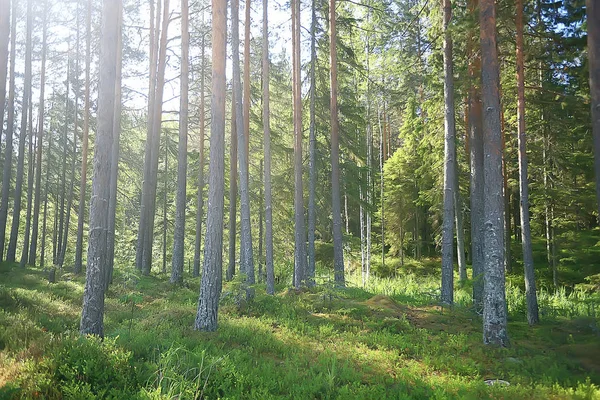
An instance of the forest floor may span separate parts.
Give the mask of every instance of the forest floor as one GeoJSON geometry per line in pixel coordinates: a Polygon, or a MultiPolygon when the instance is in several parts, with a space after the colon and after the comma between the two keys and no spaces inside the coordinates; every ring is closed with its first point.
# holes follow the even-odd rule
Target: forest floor
{"type": "MultiPolygon", "coordinates": [[[[235,295],[240,285],[232,282],[224,286],[217,333],[205,333],[192,330],[198,298],[199,279],[188,278],[184,287],[172,287],[165,276],[141,277],[134,273],[118,273],[106,296],[105,341],[78,336],[84,277],[58,273],[56,283],[48,283],[46,271],[31,268],[21,269],[16,265],[0,264],[0,399],[22,398],[67,399],[113,398],[118,399],[275,399],[451,399],[501,398],[512,399],[600,399],[600,333],[598,317],[550,315],[542,309],[542,323],[530,328],[521,313],[512,311],[509,326],[511,348],[494,348],[482,345],[481,317],[464,305],[443,309],[429,296],[416,295],[417,290],[438,285],[432,278],[411,272],[401,278],[382,281],[366,290],[356,287],[338,291],[326,284],[310,290],[296,291],[281,287],[275,296],[266,296],[263,286],[257,284],[255,300],[247,303],[235,295]],[[509,385],[485,385],[487,379],[507,381],[509,385]]],[[[470,292],[457,284],[457,293],[470,292]]]]}

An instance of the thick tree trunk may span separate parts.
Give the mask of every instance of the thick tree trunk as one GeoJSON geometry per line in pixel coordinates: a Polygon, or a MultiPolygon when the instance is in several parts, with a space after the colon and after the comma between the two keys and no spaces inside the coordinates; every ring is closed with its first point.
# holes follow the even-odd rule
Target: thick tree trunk
{"type": "Polygon", "coordinates": [[[317,56],[316,51],[316,0],[311,0],[311,6],[310,49],[311,53],[310,64],[310,105],[309,144],[309,189],[308,212],[308,248],[307,271],[307,284],[309,287],[314,286],[315,282],[316,261],[315,260],[315,241],[316,219],[316,182],[317,178],[316,161],[316,114],[315,110],[316,106],[316,60],[317,56]]]}
{"type": "Polygon", "coordinates": [[[16,249],[20,223],[23,178],[24,172],[25,144],[28,118],[27,117],[31,95],[31,75],[32,53],[32,37],[33,21],[32,0],[27,0],[27,22],[26,45],[24,86],[21,119],[21,126],[19,134],[19,146],[17,164],[12,225],[6,260],[10,262],[14,262],[16,258],[16,249]]]}
{"type": "Polygon", "coordinates": [[[592,129],[595,159],[594,166],[596,178],[596,192],[598,207],[598,222],[600,225],[600,51],[598,47],[600,46],[600,4],[594,0],[586,0],[586,6],[588,34],[587,38],[588,42],[589,72],[591,103],[592,129]]]}
{"type": "Polygon", "coordinates": [[[454,276],[453,272],[454,256],[454,233],[455,211],[456,177],[455,116],[454,94],[452,40],[449,28],[451,17],[451,0],[443,0],[443,20],[444,42],[443,46],[444,72],[445,129],[444,184],[443,207],[442,242],[442,268],[441,299],[442,303],[453,304],[453,286],[454,276]]]}
{"type": "Polygon", "coordinates": [[[302,168],[302,138],[303,134],[302,125],[301,79],[300,65],[301,63],[300,52],[300,0],[292,0],[291,4],[292,12],[292,49],[293,101],[294,137],[294,198],[295,232],[294,271],[294,287],[299,288],[306,283],[306,234],[304,226],[304,210],[303,191],[302,168]]]}
{"type": "MultiPolygon", "coordinates": [[[[243,105],[240,101],[242,98],[242,86],[240,74],[239,45],[239,0],[232,0],[232,48],[233,90],[236,94],[235,97],[237,138],[238,154],[238,174],[240,186],[240,272],[246,274],[246,283],[252,286],[255,282],[254,264],[252,243],[250,209],[248,161],[246,149],[247,144],[244,129],[245,125],[243,105]]],[[[247,290],[247,295],[249,298],[253,297],[253,290],[247,290]]]]}
{"type": "MultiPolygon", "coordinates": [[[[38,110],[38,118],[37,147],[36,164],[38,167],[35,175],[35,198],[33,214],[33,224],[31,242],[29,253],[29,258],[28,263],[33,266],[36,264],[39,220],[39,214],[41,198],[41,174],[44,125],[44,112],[46,69],[47,45],[46,47],[47,35],[47,15],[48,3],[44,0],[44,14],[42,46],[42,59],[40,83],[40,94],[38,110]]],[[[73,157],[76,156],[74,151],[73,157]]]]}
{"type": "Polygon", "coordinates": [[[236,93],[232,90],[231,116],[230,157],[229,194],[229,226],[228,230],[229,234],[228,263],[228,267],[226,273],[226,280],[230,281],[235,274],[237,234],[237,195],[238,191],[237,186],[237,158],[238,146],[236,133],[237,129],[236,93]]]}
{"type": "Polygon", "coordinates": [[[186,204],[187,162],[188,109],[189,71],[189,11],[188,0],[181,0],[181,33],[182,37],[181,52],[180,104],[179,125],[179,139],[178,146],[176,212],[175,221],[174,240],[172,272],[170,282],[179,284],[183,282],[184,247],[186,204]]]}
{"type": "Polygon", "coordinates": [[[121,129],[122,97],[122,30],[123,10],[121,9],[118,16],[117,51],[115,89],[114,115],[113,126],[113,141],[111,151],[111,158],[112,162],[110,172],[110,195],[108,209],[107,257],[107,266],[105,272],[105,290],[108,290],[109,285],[112,283],[115,257],[115,244],[117,193],[118,167],[119,159],[119,149],[121,129]]]}
{"type": "Polygon", "coordinates": [[[218,303],[221,290],[224,195],[224,143],[225,125],[226,61],[227,0],[212,0],[212,76],[211,121],[208,203],[204,255],[203,271],[197,313],[194,326],[195,330],[212,331],[217,330],[218,303]]]}
{"type": "Polygon", "coordinates": [[[523,53],[523,0],[517,0],[516,7],[516,44],[517,78],[517,89],[518,93],[517,100],[518,138],[519,187],[520,197],[520,211],[522,227],[522,242],[526,295],[528,324],[533,325],[539,323],[538,304],[537,299],[530,226],[529,215],[528,172],[527,174],[528,165],[526,149],[525,114],[524,56],[523,53]]]}
{"type": "Polygon", "coordinates": [[[104,0],[102,12],[98,96],[97,132],[94,149],[94,164],[91,192],[90,215],[90,228],[88,246],[88,258],[80,331],[83,336],[89,334],[103,337],[104,333],[103,319],[105,286],[104,279],[104,274],[108,264],[107,259],[106,243],[108,226],[108,207],[110,195],[110,172],[112,164],[112,153],[115,104],[115,88],[118,45],[118,22],[121,5],[121,0],[104,0]]]}
{"type": "Polygon", "coordinates": [[[88,146],[90,113],[90,80],[91,58],[91,16],[92,0],[87,0],[86,27],[86,43],[85,80],[84,107],[83,135],[82,142],[82,154],[79,201],[78,212],[77,233],[75,255],[74,271],[77,275],[82,272],[83,244],[83,235],[85,218],[87,182],[88,146]]]}
{"type": "Polygon", "coordinates": [[[243,130],[245,137],[245,150],[247,165],[245,166],[247,179],[249,175],[249,150],[250,128],[250,80],[250,43],[251,39],[250,34],[251,16],[251,0],[246,0],[245,9],[245,20],[244,27],[245,31],[244,46],[243,86],[243,130]]]}
{"type": "Polygon", "coordinates": [[[485,176],[484,189],[484,299],[483,322],[483,340],[485,344],[508,346],[509,342],[507,330],[507,316],[505,292],[503,212],[504,205],[502,190],[503,185],[502,168],[502,155],[499,86],[499,73],[496,34],[496,13],[494,0],[480,0],[480,32],[482,63],[482,95],[483,107],[485,111],[483,121],[484,169],[485,176]]]}
{"type": "MultiPolygon", "coordinates": [[[[473,303],[476,310],[481,310],[483,303],[483,208],[484,196],[483,192],[484,180],[484,155],[483,151],[482,110],[480,81],[481,61],[480,53],[474,48],[473,53],[467,58],[471,60],[468,67],[468,72],[470,79],[468,112],[469,116],[470,181],[471,235],[471,246],[473,293],[473,303]]],[[[469,0],[469,13],[474,14],[478,6],[478,0],[469,0]]],[[[467,41],[473,43],[472,48],[476,47],[474,39],[475,33],[471,31],[467,41]]]]}
{"type": "MultiPolygon", "coordinates": [[[[199,167],[198,182],[197,201],[196,224],[195,252],[194,261],[193,277],[198,277],[200,274],[200,264],[201,242],[202,237],[201,233],[203,213],[203,206],[204,202],[203,198],[204,188],[204,156],[205,126],[205,35],[202,36],[201,55],[200,98],[199,139],[199,167]]],[[[203,11],[202,21],[204,24],[204,13],[203,11]]]]}
{"type": "Polygon", "coordinates": [[[263,138],[264,146],[264,173],[265,217],[265,245],[266,257],[265,261],[266,277],[266,290],[267,294],[274,295],[274,275],[273,252],[272,204],[271,185],[271,157],[270,134],[270,75],[269,71],[270,67],[269,54],[268,23],[268,0],[263,0],[263,17],[262,68],[263,92],[263,126],[264,134],[263,138]]]}
{"type": "Polygon", "coordinates": [[[5,239],[8,210],[8,203],[9,199],[12,170],[13,143],[14,129],[14,117],[15,111],[14,107],[15,99],[15,76],[16,54],[16,0],[13,0],[11,18],[11,34],[10,69],[9,94],[7,116],[7,128],[5,131],[6,144],[2,179],[2,193],[0,203],[0,262],[4,259],[5,239]]]}
{"type": "Polygon", "coordinates": [[[331,157],[332,179],[332,207],[334,251],[334,278],[336,286],[345,286],[345,276],[343,254],[343,241],[341,227],[340,193],[339,150],[339,126],[337,96],[337,57],[336,42],[337,38],[336,25],[336,0],[330,0],[329,10],[330,34],[330,88],[331,92],[330,97],[331,139],[331,157]]]}

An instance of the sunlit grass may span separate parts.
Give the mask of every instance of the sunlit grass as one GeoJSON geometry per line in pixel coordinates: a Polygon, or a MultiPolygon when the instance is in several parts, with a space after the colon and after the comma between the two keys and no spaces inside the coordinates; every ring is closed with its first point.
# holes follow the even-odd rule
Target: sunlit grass
{"type": "Polygon", "coordinates": [[[540,326],[529,328],[523,316],[522,293],[509,286],[511,349],[494,349],[482,345],[480,316],[470,308],[470,285],[456,282],[455,308],[440,307],[437,301],[439,281],[428,266],[383,279],[374,275],[364,289],[359,276],[348,275],[348,289],[340,290],[328,284],[298,292],[280,286],[276,296],[266,296],[263,285],[256,285],[256,299],[250,303],[236,301],[236,285],[225,285],[218,332],[203,333],[192,330],[197,304],[199,280],[188,279],[186,287],[173,288],[166,278],[141,277],[132,271],[118,273],[107,297],[105,322],[107,341],[79,339],[77,333],[84,277],[63,276],[57,284],[48,284],[44,272],[34,269],[21,270],[3,265],[6,278],[0,286],[0,398],[135,398],[144,399],[201,398],[257,399],[358,398],[372,399],[395,398],[599,398],[600,354],[597,319],[589,317],[579,303],[591,300],[586,294],[540,292],[540,304],[570,311],[571,315],[546,313],[540,326]],[[484,379],[503,379],[511,382],[509,387],[486,387],[484,379]]]}

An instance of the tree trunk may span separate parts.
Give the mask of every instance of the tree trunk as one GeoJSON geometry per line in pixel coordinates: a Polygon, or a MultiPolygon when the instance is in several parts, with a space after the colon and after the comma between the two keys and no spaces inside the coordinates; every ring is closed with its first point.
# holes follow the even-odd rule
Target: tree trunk
{"type": "Polygon", "coordinates": [[[181,0],[181,32],[182,36],[181,53],[180,103],[179,126],[178,156],[177,165],[177,185],[176,208],[172,272],[170,282],[179,284],[183,282],[184,245],[185,227],[186,205],[187,163],[188,109],[189,71],[189,11],[188,0],[181,0]]]}
{"type": "Polygon", "coordinates": [[[264,134],[263,138],[264,144],[264,179],[265,211],[265,247],[266,290],[267,294],[274,295],[274,275],[273,252],[272,206],[271,185],[271,157],[270,134],[270,77],[268,26],[268,0],[263,0],[263,19],[262,66],[263,94],[263,124],[264,134]]]}
{"type": "Polygon", "coordinates": [[[24,168],[25,144],[28,118],[27,117],[31,95],[31,78],[32,48],[32,37],[33,21],[32,0],[27,0],[27,24],[24,85],[21,121],[21,126],[19,136],[19,145],[17,165],[12,224],[11,231],[6,260],[10,262],[14,262],[16,258],[16,252],[17,240],[19,232],[24,168]]]}
{"type": "Polygon", "coordinates": [[[597,1],[591,0],[586,0],[586,6],[588,34],[587,38],[588,42],[589,72],[591,103],[592,131],[593,137],[595,161],[594,165],[596,180],[596,193],[598,205],[598,222],[600,225],[600,51],[598,48],[600,45],[600,5],[597,1]]]}
{"type": "Polygon", "coordinates": [[[484,168],[485,179],[484,186],[484,299],[483,322],[483,340],[485,344],[508,346],[509,342],[507,330],[507,315],[505,293],[504,251],[503,212],[504,207],[502,189],[502,156],[499,87],[499,73],[496,36],[496,16],[494,0],[480,0],[480,32],[482,63],[482,97],[484,113],[483,123],[484,168]]]}
{"type": "Polygon", "coordinates": [[[293,101],[294,137],[294,188],[295,240],[294,263],[294,287],[299,288],[306,283],[306,242],[304,224],[304,210],[303,191],[302,168],[302,115],[300,57],[300,0],[292,0],[291,6],[292,10],[292,49],[293,101]]]}
{"type": "Polygon", "coordinates": [[[506,151],[506,135],[504,109],[501,106],[501,112],[502,158],[503,184],[503,196],[504,204],[503,221],[505,240],[505,256],[504,261],[506,274],[512,272],[511,240],[510,227],[510,195],[508,185],[508,171],[506,159],[507,156],[506,151]]]}
{"type": "Polygon", "coordinates": [[[1,147],[1,140],[4,123],[4,115],[6,95],[6,85],[8,69],[8,61],[9,53],[8,51],[9,39],[11,28],[10,24],[11,20],[10,15],[11,13],[10,0],[0,0],[0,7],[3,11],[0,17],[0,149],[1,147]]]}
{"type": "Polygon", "coordinates": [[[4,258],[5,240],[8,211],[8,207],[12,169],[13,144],[15,111],[14,107],[15,99],[15,76],[16,54],[16,0],[13,0],[11,18],[11,34],[10,69],[9,92],[7,119],[7,127],[5,131],[6,144],[2,180],[2,193],[0,203],[0,263],[4,258]]]}
{"type": "Polygon", "coordinates": [[[444,72],[445,130],[444,184],[443,205],[442,246],[442,270],[441,299],[442,303],[453,304],[453,288],[454,240],[455,198],[457,178],[456,172],[455,119],[452,40],[449,28],[451,17],[451,0],[443,0],[443,20],[444,42],[443,46],[444,72]]]}
{"type": "Polygon", "coordinates": [[[194,326],[195,330],[212,331],[217,330],[218,301],[221,290],[224,195],[224,137],[225,131],[226,51],[227,11],[227,0],[212,0],[212,78],[211,123],[208,202],[204,255],[203,271],[197,313],[194,326]]]}
{"type": "MultiPolygon", "coordinates": [[[[37,250],[40,202],[41,202],[41,174],[44,125],[44,112],[46,69],[47,45],[46,47],[47,37],[47,19],[48,3],[44,0],[44,14],[42,48],[42,59],[40,83],[40,93],[38,115],[37,149],[36,162],[37,168],[35,176],[35,198],[33,214],[33,224],[31,241],[28,264],[35,266],[37,254],[37,250]]],[[[73,157],[76,156],[74,151],[73,157]]]]}
{"type": "MultiPolygon", "coordinates": [[[[264,196],[263,191],[263,187],[261,184],[259,187],[259,206],[258,210],[259,218],[259,228],[258,251],[258,273],[257,282],[262,284],[263,280],[263,241],[264,234],[263,213],[263,209],[264,205],[263,202],[264,196]]],[[[262,158],[259,162],[259,171],[263,171],[263,161],[262,158]]]]}
{"type": "Polygon", "coordinates": [[[538,306],[536,290],[535,275],[531,238],[531,233],[529,217],[528,176],[527,172],[528,166],[526,147],[525,116],[524,58],[523,51],[524,42],[523,37],[523,0],[517,0],[516,7],[516,40],[517,84],[518,98],[517,96],[518,145],[519,181],[520,203],[520,211],[522,227],[522,242],[526,295],[528,324],[533,325],[539,322],[538,306]]]}
{"type": "Polygon", "coordinates": [[[63,238],[66,233],[65,230],[65,209],[66,187],[67,152],[67,135],[69,127],[69,102],[70,80],[70,43],[66,43],[68,48],[66,89],[65,96],[65,114],[64,127],[62,135],[62,161],[61,180],[59,222],[57,264],[59,264],[63,253],[63,238]]]}
{"type": "Polygon", "coordinates": [[[237,134],[237,127],[236,92],[232,90],[231,116],[230,157],[229,195],[229,251],[228,268],[226,272],[226,280],[230,281],[235,274],[237,234],[237,195],[238,191],[237,186],[237,158],[238,146],[236,132],[237,134]]]}
{"type": "Polygon", "coordinates": [[[308,212],[308,252],[307,275],[307,286],[312,287],[315,283],[315,273],[316,269],[315,252],[316,209],[316,182],[317,178],[316,161],[316,114],[315,110],[316,104],[316,60],[317,56],[316,51],[316,0],[311,0],[311,6],[310,49],[311,53],[310,60],[310,112],[309,139],[309,189],[308,212]]]}
{"type": "Polygon", "coordinates": [[[165,135],[164,168],[162,175],[163,179],[163,214],[162,241],[162,273],[166,275],[167,253],[167,233],[168,217],[167,213],[168,193],[168,169],[169,171],[168,162],[168,156],[169,138],[167,134],[165,135]]]}
{"type": "Polygon", "coordinates": [[[113,141],[111,151],[111,158],[112,162],[110,172],[110,195],[108,209],[107,257],[107,266],[104,278],[105,290],[108,290],[108,286],[112,283],[115,257],[115,241],[116,219],[117,195],[118,168],[119,158],[119,149],[121,129],[122,97],[122,91],[121,87],[122,81],[122,32],[123,16],[122,3],[120,8],[117,23],[118,27],[117,36],[117,53],[116,68],[115,91],[114,109],[113,132],[113,141]]]}
{"type": "Polygon", "coordinates": [[[459,279],[463,282],[467,280],[467,271],[465,251],[464,225],[463,220],[463,209],[459,183],[459,176],[458,157],[455,160],[455,170],[456,172],[455,177],[454,206],[456,230],[457,252],[457,256],[459,271],[459,279]]]}
{"type": "MultiPolygon", "coordinates": [[[[193,277],[198,277],[200,274],[200,263],[201,241],[202,237],[201,233],[203,213],[204,173],[204,156],[205,126],[205,34],[203,34],[202,39],[201,51],[200,102],[200,110],[199,157],[199,168],[198,181],[197,202],[196,225],[195,253],[194,258],[194,262],[193,277]]],[[[202,22],[204,25],[204,11],[202,17],[202,22]]]]}
{"type": "Polygon", "coordinates": [[[251,18],[250,20],[251,10],[251,0],[246,0],[245,9],[245,21],[244,26],[245,30],[244,49],[243,83],[243,130],[245,137],[245,150],[247,166],[246,167],[246,176],[248,179],[249,173],[249,153],[250,125],[249,119],[250,117],[250,72],[250,40],[251,42],[250,32],[251,18]]]}
{"type": "Polygon", "coordinates": [[[31,229],[31,218],[33,198],[33,192],[34,174],[36,168],[34,154],[34,133],[32,117],[33,110],[32,109],[32,102],[29,103],[28,120],[28,130],[29,134],[28,147],[28,163],[27,182],[28,180],[27,189],[27,200],[24,239],[22,249],[20,263],[20,268],[25,268],[29,257],[29,245],[31,229]]]}
{"type": "Polygon", "coordinates": [[[331,130],[331,157],[332,179],[332,203],[333,225],[334,255],[334,278],[336,286],[345,287],[345,276],[343,254],[343,241],[341,227],[340,193],[339,150],[339,126],[337,96],[338,89],[337,74],[337,57],[336,42],[337,38],[336,25],[336,0],[330,0],[329,10],[330,34],[330,108],[331,130]]]}
{"type": "Polygon", "coordinates": [[[42,224],[41,248],[40,261],[40,267],[45,269],[45,257],[46,241],[47,223],[48,201],[49,190],[50,176],[51,175],[50,168],[50,162],[52,147],[52,136],[50,133],[48,136],[48,145],[46,161],[45,177],[44,198],[43,223],[42,224]]]}
{"type": "MultiPolygon", "coordinates": [[[[240,101],[242,98],[242,87],[240,73],[239,46],[239,0],[232,0],[232,51],[233,89],[236,93],[235,97],[237,138],[238,154],[238,174],[240,186],[240,271],[246,274],[246,282],[250,285],[255,284],[254,264],[252,243],[251,226],[248,172],[248,162],[247,153],[243,150],[247,148],[246,136],[244,130],[244,111],[240,101]]],[[[247,295],[249,298],[253,297],[253,290],[247,290],[247,295]]]]}
{"type": "Polygon", "coordinates": [[[88,258],[80,331],[82,335],[95,335],[103,337],[104,333],[103,321],[105,285],[104,280],[104,274],[108,264],[107,259],[106,243],[108,226],[108,206],[110,199],[110,172],[112,164],[112,153],[115,104],[115,90],[118,43],[118,23],[121,0],[104,0],[102,12],[98,93],[97,131],[94,149],[94,166],[91,193],[88,251],[88,258]]]}
{"type": "Polygon", "coordinates": [[[150,178],[151,164],[151,156],[153,149],[153,129],[154,125],[152,117],[155,109],[156,85],[157,57],[159,42],[159,31],[161,11],[161,0],[157,0],[157,6],[155,11],[154,0],[149,0],[150,10],[149,54],[149,80],[148,101],[147,136],[145,144],[144,159],[143,177],[140,210],[140,218],[138,228],[136,254],[136,268],[140,271],[142,271],[143,258],[145,241],[144,236],[146,231],[147,219],[148,187],[150,178]]]}
{"type": "Polygon", "coordinates": [[[92,0],[87,0],[86,27],[86,48],[85,75],[84,114],[82,148],[82,156],[78,212],[77,233],[75,254],[74,273],[79,274],[82,270],[83,246],[83,235],[86,205],[87,177],[88,147],[90,110],[90,80],[91,58],[91,16],[92,0]]]}
{"type": "MultiPolygon", "coordinates": [[[[467,58],[471,60],[468,67],[468,74],[470,79],[468,112],[469,116],[470,181],[471,235],[471,246],[473,293],[473,303],[476,310],[481,310],[483,303],[483,208],[484,196],[483,192],[484,180],[484,155],[483,151],[482,110],[480,81],[481,75],[481,55],[475,48],[474,31],[471,31],[467,41],[473,42],[473,53],[467,58]]],[[[478,0],[469,0],[469,12],[474,15],[478,6],[478,0]]]]}

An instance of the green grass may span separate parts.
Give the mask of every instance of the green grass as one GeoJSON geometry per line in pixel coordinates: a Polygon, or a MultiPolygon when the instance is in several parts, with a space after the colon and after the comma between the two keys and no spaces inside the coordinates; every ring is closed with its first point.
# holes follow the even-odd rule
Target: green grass
{"type": "MultiPolygon", "coordinates": [[[[588,315],[571,293],[545,294],[542,304],[558,301],[572,314],[544,312],[541,325],[529,328],[523,315],[521,292],[509,285],[509,331],[512,347],[504,349],[483,346],[480,317],[469,308],[470,284],[456,287],[457,306],[443,309],[436,302],[438,279],[425,264],[391,279],[372,278],[367,288],[359,288],[359,277],[350,277],[348,290],[337,290],[328,285],[299,292],[280,287],[277,296],[267,296],[262,286],[257,284],[255,301],[241,304],[233,293],[225,296],[221,303],[218,331],[210,334],[192,330],[197,305],[199,280],[189,278],[184,287],[173,288],[165,277],[141,277],[131,272],[117,274],[106,298],[105,341],[77,335],[84,278],[64,274],[56,284],[48,284],[43,271],[4,264],[0,266],[0,398],[83,399],[107,398],[124,399],[247,399],[447,399],[516,398],[531,399],[573,398],[588,399],[600,398],[600,335],[597,318],[588,315]],[[511,382],[509,387],[486,386],[483,380],[496,378],[511,382]]],[[[224,293],[235,291],[235,284],[224,287],[224,293]]],[[[590,297],[581,293],[584,302],[590,297]]]]}

